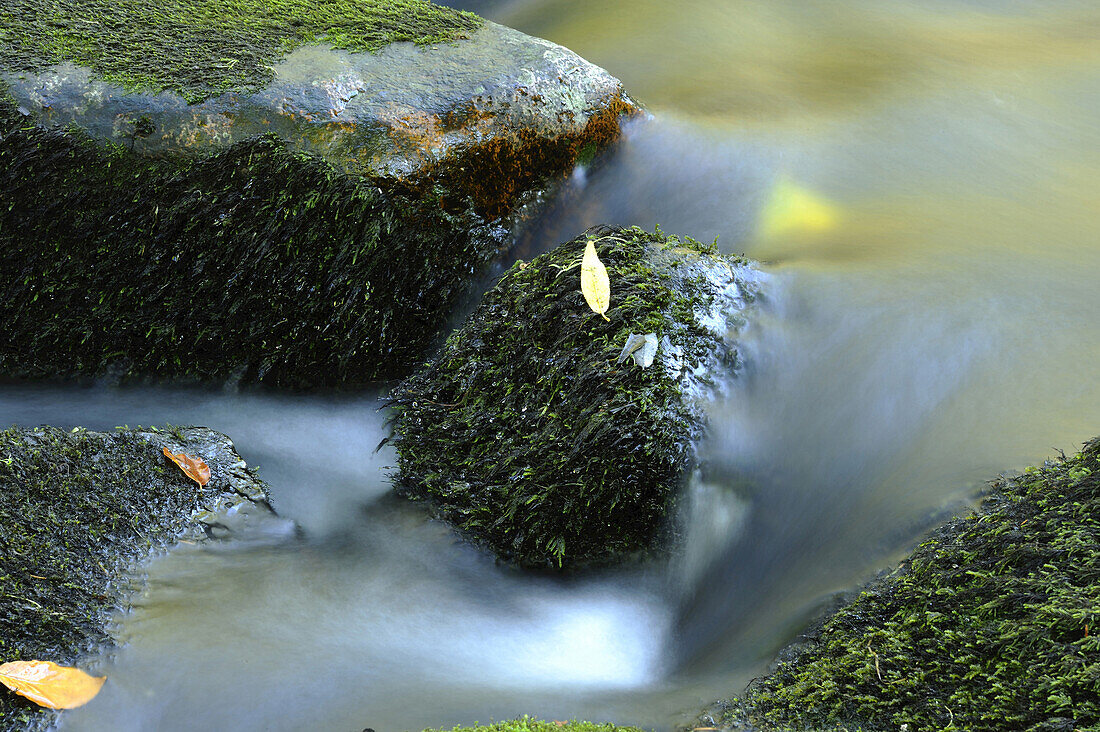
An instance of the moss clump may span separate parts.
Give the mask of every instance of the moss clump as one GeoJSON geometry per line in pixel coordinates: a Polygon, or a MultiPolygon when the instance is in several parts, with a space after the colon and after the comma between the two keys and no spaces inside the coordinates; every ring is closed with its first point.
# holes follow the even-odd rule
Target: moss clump
{"type": "Polygon", "coordinates": [[[125,379],[151,376],[211,381],[237,379],[294,388],[358,385],[403,372],[422,355],[455,302],[468,290],[470,275],[498,252],[502,241],[471,210],[444,210],[438,193],[424,191],[419,198],[382,190],[368,180],[348,175],[315,156],[293,150],[271,135],[247,140],[211,157],[186,164],[145,160],[80,134],[31,126],[9,105],[0,100],[0,272],[0,319],[6,326],[0,345],[0,374],[11,377],[110,376],[125,379]]]}
{"type": "Polygon", "coordinates": [[[130,89],[177,91],[191,102],[226,91],[255,91],[273,78],[272,66],[289,51],[304,44],[323,43],[339,49],[371,52],[397,40],[424,44],[462,39],[484,23],[477,15],[431,4],[426,0],[159,0],[155,3],[138,0],[6,0],[4,21],[0,26],[0,66],[15,70],[35,71],[67,60],[90,68],[104,79],[130,89]]]}
{"type": "Polygon", "coordinates": [[[589,232],[528,263],[513,266],[430,364],[396,388],[391,396],[398,456],[398,490],[409,497],[429,501],[438,514],[499,556],[525,566],[567,567],[665,546],[674,531],[669,515],[704,420],[685,395],[685,385],[696,367],[737,358],[718,336],[700,323],[696,312],[711,310],[720,299],[720,280],[734,276],[729,262],[697,242],[642,231],[605,228],[589,232]],[[579,289],[579,262],[587,241],[592,239],[608,271],[611,284],[610,322],[590,311],[579,289]],[[615,361],[630,333],[651,333],[670,343],[649,369],[615,361]],[[682,348],[682,360],[672,365],[671,351],[682,348]]]}
{"type": "Polygon", "coordinates": [[[754,683],[727,715],[725,722],[746,722],[764,729],[833,729],[896,730],[907,724],[909,729],[1026,730],[1100,730],[1100,441],[1097,437],[1078,455],[997,483],[979,514],[953,521],[920,546],[900,569],[874,585],[828,621],[806,650],[765,679],[754,683]]]}
{"type": "MultiPolygon", "coordinates": [[[[167,433],[125,431],[111,434],[45,428],[0,430],[0,661],[40,659],[71,665],[85,652],[110,640],[104,629],[105,615],[123,600],[119,572],[127,563],[180,536],[202,531],[193,515],[200,510],[217,510],[226,495],[234,491],[262,497],[258,481],[233,475],[228,439],[204,429],[174,430],[167,433]],[[206,457],[212,469],[212,479],[200,489],[161,453],[162,447],[206,457]]],[[[0,731],[46,727],[55,714],[0,688],[0,731]]]]}
{"type": "MultiPolygon", "coordinates": [[[[457,726],[446,732],[642,732],[637,727],[623,727],[610,724],[599,724],[581,721],[555,722],[542,721],[525,716],[514,720],[488,725],[478,725],[467,727],[457,726]]],[[[430,729],[423,732],[435,732],[430,729]]]]}

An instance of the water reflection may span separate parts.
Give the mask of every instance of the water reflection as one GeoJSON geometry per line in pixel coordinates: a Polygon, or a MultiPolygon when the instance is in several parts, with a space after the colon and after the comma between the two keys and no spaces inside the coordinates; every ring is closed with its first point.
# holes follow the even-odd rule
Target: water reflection
{"type": "Polygon", "coordinates": [[[674,4],[657,0],[623,0],[593,3],[582,0],[518,0],[483,3],[479,9],[497,21],[563,44],[621,77],[629,91],[653,109],[751,125],[799,124],[864,113],[928,91],[963,85],[985,86],[1034,69],[1076,68],[1091,74],[1099,56],[1100,20],[1095,4],[1087,0],[1036,3],[1032,2],[871,0],[685,0],[674,4]]]}

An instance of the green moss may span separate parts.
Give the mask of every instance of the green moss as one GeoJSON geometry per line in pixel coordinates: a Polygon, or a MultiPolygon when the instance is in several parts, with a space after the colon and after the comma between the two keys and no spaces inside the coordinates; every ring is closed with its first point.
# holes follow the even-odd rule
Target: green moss
{"type": "Polygon", "coordinates": [[[90,68],[104,79],[130,89],[178,91],[191,102],[226,91],[252,91],[265,85],[273,76],[272,66],[288,52],[303,44],[320,43],[353,51],[374,51],[396,40],[427,44],[464,38],[484,22],[473,14],[431,4],[425,0],[159,0],[153,3],[142,0],[9,0],[5,4],[5,20],[0,26],[0,66],[10,69],[32,71],[67,60],[90,68]]]}
{"type": "MultiPolygon", "coordinates": [[[[464,727],[456,726],[447,732],[642,732],[637,727],[624,727],[607,724],[598,724],[580,721],[556,722],[542,721],[525,716],[514,720],[488,725],[475,725],[471,727],[464,727]]],[[[431,729],[423,732],[433,732],[431,729]]]]}
{"type": "MultiPolygon", "coordinates": [[[[215,509],[230,483],[218,463],[210,463],[215,475],[205,487],[199,487],[162,456],[162,445],[194,453],[190,436],[174,441],[128,431],[108,434],[46,428],[0,430],[0,661],[40,659],[71,665],[89,650],[110,640],[104,629],[105,615],[123,601],[124,587],[118,576],[122,566],[181,535],[199,530],[191,516],[199,509],[215,509]]],[[[0,731],[46,727],[55,714],[0,688],[0,731]]],[[[212,433],[202,429],[198,439],[204,440],[212,433]]]]}
{"type": "Polygon", "coordinates": [[[903,566],[887,578],[872,584],[857,600],[831,617],[806,651],[751,687],[742,700],[733,704],[725,722],[746,721],[763,729],[829,729],[843,726],[868,730],[929,729],[1005,730],[1100,730],[1100,503],[1100,437],[1079,454],[998,482],[979,513],[950,523],[919,547],[903,566]]]}
{"type": "MultiPolygon", "coordinates": [[[[613,96],[603,100],[580,133],[565,133],[548,136],[533,128],[518,126],[509,134],[491,137],[471,146],[463,154],[450,156],[431,166],[414,180],[404,182],[414,192],[438,184],[472,198],[478,212],[489,220],[498,219],[512,210],[516,203],[527,191],[547,188],[550,182],[569,172],[577,165],[590,165],[621,136],[621,118],[638,115],[639,109],[624,98],[613,96]]],[[[451,113],[451,118],[460,118],[459,113],[451,113]]],[[[472,115],[482,115],[486,113],[470,111],[472,115]]]]}
{"type": "Polygon", "coordinates": [[[657,362],[647,369],[615,361],[629,334],[653,332],[683,350],[687,372],[722,355],[731,362],[736,358],[695,318],[695,309],[706,309],[716,295],[715,279],[706,275],[707,267],[729,269],[724,261],[699,252],[699,243],[635,229],[596,229],[527,264],[518,262],[486,296],[479,307],[433,361],[392,392],[400,492],[427,501],[445,519],[501,557],[525,566],[567,567],[665,547],[675,531],[669,518],[703,419],[685,400],[682,379],[657,362]],[[594,239],[611,281],[610,322],[590,311],[579,289],[579,262],[587,240],[594,239]]]}
{"type": "Polygon", "coordinates": [[[156,377],[210,381],[236,379],[286,387],[353,386],[401,373],[424,354],[439,325],[471,284],[469,276],[499,251],[502,241],[471,210],[451,209],[434,189],[412,196],[379,188],[376,182],[348,175],[315,156],[295,151],[271,135],[247,140],[211,157],[185,164],[130,156],[125,148],[91,140],[76,130],[62,131],[29,126],[11,106],[0,101],[0,272],[0,317],[6,332],[0,343],[0,374],[10,377],[105,376],[121,379],[156,377]]]}

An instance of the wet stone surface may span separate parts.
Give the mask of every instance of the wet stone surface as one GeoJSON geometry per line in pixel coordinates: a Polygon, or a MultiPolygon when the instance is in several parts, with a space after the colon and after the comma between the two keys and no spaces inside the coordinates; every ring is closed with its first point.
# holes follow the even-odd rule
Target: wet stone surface
{"type": "MultiPolygon", "coordinates": [[[[0,70],[17,105],[46,127],[76,125],[96,139],[121,143],[138,155],[202,157],[259,134],[274,133],[297,149],[318,154],[337,168],[353,174],[409,180],[432,174],[442,165],[457,165],[460,157],[501,154],[500,148],[521,148],[568,138],[574,143],[573,158],[588,143],[601,147],[611,141],[619,114],[637,111],[616,78],[565,48],[488,21],[467,39],[421,47],[409,42],[389,44],[376,53],[356,53],[315,44],[297,48],[274,66],[274,79],[259,91],[223,93],[192,104],[178,92],[132,90],[101,80],[90,69],[68,62],[35,72],[0,70]]],[[[508,168],[496,171],[501,179],[525,173],[508,168]]]]}

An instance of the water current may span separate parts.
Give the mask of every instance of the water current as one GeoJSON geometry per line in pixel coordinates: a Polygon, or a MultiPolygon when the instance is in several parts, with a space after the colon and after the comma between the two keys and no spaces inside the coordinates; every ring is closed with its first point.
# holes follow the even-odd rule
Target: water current
{"type": "Polygon", "coordinates": [[[510,255],[529,257],[595,223],[636,224],[718,241],[723,250],[757,258],[770,279],[741,342],[746,368],[712,407],[705,468],[692,488],[691,529],[684,550],[669,563],[559,580],[504,569],[387,492],[392,452],[373,450],[385,432],[376,395],[315,397],[147,388],[7,386],[0,388],[0,423],[109,429],[119,425],[202,424],[226,432],[270,485],[278,512],[303,527],[303,539],[265,533],[215,545],[183,545],[147,563],[147,587],[115,621],[120,647],[92,663],[111,679],[95,702],[65,715],[62,730],[408,730],[531,714],[554,719],[578,717],[668,729],[759,673],[830,593],[853,586],[896,560],[929,525],[967,507],[984,480],[1078,446],[1100,430],[1100,9],[1094,2],[835,0],[489,0],[465,4],[494,20],[565,45],[620,77],[652,116],[631,124],[619,149],[601,167],[576,171],[571,188],[510,255]]]}

